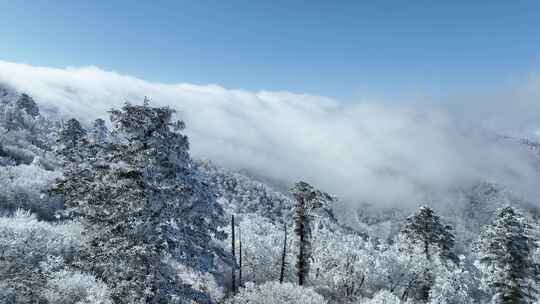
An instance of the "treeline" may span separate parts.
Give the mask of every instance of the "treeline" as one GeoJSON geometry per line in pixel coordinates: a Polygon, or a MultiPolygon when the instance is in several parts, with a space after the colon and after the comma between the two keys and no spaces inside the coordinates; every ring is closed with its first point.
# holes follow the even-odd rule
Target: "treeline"
{"type": "MultiPolygon", "coordinates": [[[[389,242],[342,230],[325,222],[325,214],[317,211],[333,202],[334,198],[301,181],[290,190],[296,201],[292,226],[293,240],[287,239],[287,232],[280,223],[273,223],[257,215],[244,215],[238,225],[242,227],[244,252],[243,263],[234,266],[243,270],[245,280],[252,283],[241,289],[238,295],[233,288],[230,303],[266,303],[268,294],[286,292],[296,285],[296,293],[290,296],[300,302],[305,297],[312,298],[313,303],[420,303],[534,303],[538,297],[538,239],[534,221],[525,217],[518,208],[510,206],[498,209],[491,224],[485,226],[475,242],[469,245],[470,252],[456,254],[454,228],[445,223],[431,207],[424,206],[405,220],[398,235],[389,242]]],[[[268,303],[291,303],[286,300],[275,300],[268,303]]],[[[233,275],[231,286],[235,286],[233,275]]]]}

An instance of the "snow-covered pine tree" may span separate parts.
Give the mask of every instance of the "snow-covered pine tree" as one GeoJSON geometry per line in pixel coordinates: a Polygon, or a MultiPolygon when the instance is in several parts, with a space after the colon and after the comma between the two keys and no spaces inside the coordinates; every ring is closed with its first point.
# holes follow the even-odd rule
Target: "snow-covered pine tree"
{"type": "Polygon", "coordinates": [[[290,190],[297,202],[294,210],[295,232],[298,238],[299,251],[298,251],[296,267],[298,278],[298,283],[300,286],[304,285],[309,271],[309,263],[311,252],[311,224],[313,216],[312,212],[317,209],[321,208],[325,203],[332,201],[332,197],[328,194],[314,188],[306,182],[301,181],[294,184],[294,185],[290,190]]]}
{"type": "Polygon", "coordinates": [[[94,273],[112,288],[112,299],[116,303],[210,303],[208,296],[181,282],[171,266],[166,261],[172,258],[186,266],[202,272],[214,271],[214,257],[226,254],[212,241],[213,237],[223,238],[223,234],[217,229],[224,223],[222,210],[204,184],[200,182],[192,168],[187,137],[179,132],[185,127],[182,122],[170,123],[174,111],[168,108],[153,108],[146,104],[141,106],[127,104],[120,110],[111,110],[114,140],[107,143],[94,143],[87,141],[68,152],[78,155],[70,158],[74,163],[67,165],[63,178],[57,181],[51,192],[64,196],[68,214],[81,219],[89,231],[90,243],[78,266],[94,273]]]}
{"type": "Polygon", "coordinates": [[[6,129],[7,132],[21,130],[25,130],[28,132],[27,136],[39,130],[33,130],[37,127],[41,127],[44,122],[42,116],[41,118],[39,108],[33,99],[29,95],[22,93],[24,94],[19,95],[15,93],[8,93],[0,102],[0,126],[6,129]]]}
{"type": "Polygon", "coordinates": [[[0,93],[0,140],[3,148],[0,154],[0,166],[9,164],[13,165],[26,164],[32,163],[36,157],[40,157],[40,164],[45,165],[49,171],[53,168],[50,164],[53,157],[48,153],[56,140],[56,129],[51,121],[40,115],[39,108],[30,96],[24,94],[20,95],[17,93],[3,89],[4,93],[0,93]]]}
{"type": "MultiPolygon", "coordinates": [[[[427,261],[432,260],[433,249],[437,249],[441,258],[455,262],[458,260],[455,254],[452,250],[455,242],[455,238],[452,232],[452,227],[448,225],[444,225],[441,221],[440,217],[430,208],[426,206],[422,206],[416,213],[406,219],[406,223],[401,229],[400,233],[407,243],[406,245],[414,255],[417,249],[422,253],[427,261]]],[[[433,284],[434,278],[428,266],[423,273],[421,282],[416,287],[415,294],[416,298],[424,301],[428,300],[431,287],[433,284]]],[[[407,290],[403,295],[407,295],[411,291],[407,290]]]]}
{"type": "Polygon", "coordinates": [[[82,126],[78,120],[74,118],[68,120],[62,129],[60,130],[58,139],[59,143],[65,147],[73,147],[81,143],[81,141],[86,140],[85,136],[86,136],[87,132],[82,126]]]}
{"type": "MultiPolygon", "coordinates": [[[[81,165],[87,163],[88,157],[92,157],[90,150],[97,152],[98,146],[92,146],[89,151],[87,144],[87,131],[85,130],[77,119],[73,118],[67,121],[62,127],[58,133],[56,145],[56,154],[61,161],[65,171],[76,170],[76,167],[81,165]]],[[[86,174],[91,175],[91,173],[86,172],[86,174]]]]}
{"type": "Polygon", "coordinates": [[[90,140],[95,143],[105,143],[108,137],[108,130],[103,119],[99,118],[94,121],[92,127],[90,134],[91,136],[90,140]]]}
{"type": "Polygon", "coordinates": [[[39,109],[37,105],[33,99],[28,95],[24,93],[17,99],[16,104],[18,108],[23,110],[29,115],[34,118],[38,116],[39,114],[39,109]]]}
{"type": "Polygon", "coordinates": [[[453,228],[451,226],[443,224],[439,216],[430,207],[422,206],[416,213],[408,217],[405,224],[402,228],[400,232],[410,244],[420,246],[423,253],[428,260],[430,260],[433,253],[431,248],[438,248],[441,257],[455,262],[459,261],[453,250],[455,242],[455,237],[452,232],[453,228]]]}
{"type": "Polygon", "coordinates": [[[487,225],[481,233],[477,248],[479,259],[482,266],[484,284],[495,293],[492,299],[493,303],[510,303],[514,304],[525,303],[533,303],[537,296],[534,283],[538,282],[538,265],[532,260],[532,254],[537,247],[537,239],[532,232],[532,228],[518,210],[509,206],[497,210],[495,219],[493,224],[487,225]]]}
{"type": "Polygon", "coordinates": [[[20,107],[15,105],[11,102],[7,101],[2,101],[0,109],[1,110],[0,115],[0,122],[2,126],[6,133],[16,131],[24,127],[24,117],[23,115],[24,111],[20,107]]]}

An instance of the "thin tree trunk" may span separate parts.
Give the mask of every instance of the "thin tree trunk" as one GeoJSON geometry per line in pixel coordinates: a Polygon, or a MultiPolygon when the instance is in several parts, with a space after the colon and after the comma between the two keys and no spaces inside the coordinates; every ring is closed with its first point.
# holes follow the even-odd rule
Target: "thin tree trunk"
{"type": "Polygon", "coordinates": [[[280,283],[283,283],[284,279],[284,275],[286,264],[286,259],[287,241],[287,230],[286,223],[284,223],[284,239],[282,255],[281,260],[280,280],[280,283]]]}
{"type": "Polygon", "coordinates": [[[305,275],[306,259],[305,261],[306,249],[306,229],[305,224],[306,226],[305,202],[302,198],[299,202],[298,215],[297,221],[296,225],[297,225],[296,231],[299,237],[299,247],[300,245],[297,262],[298,280],[298,284],[303,287],[305,279],[305,275]]]}
{"type": "Polygon", "coordinates": [[[239,224],[239,279],[238,286],[241,287],[242,285],[242,238],[241,227],[239,224]]]}
{"type": "Polygon", "coordinates": [[[426,239],[426,241],[424,241],[424,253],[427,260],[430,261],[431,259],[429,251],[429,243],[426,239]]]}
{"type": "Polygon", "coordinates": [[[231,244],[231,250],[233,258],[232,268],[231,281],[231,285],[232,293],[236,295],[236,281],[235,274],[236,276],[235,269],[236,265],[235,244],[235,220],[234,215],[232,215],[231,226],[232,241],[231,244]]]}
{"type": "Polygon", "coordinates": [[[360,284],[359,282],[358,291],[359,289],[359,292],[362,287],[365,281],[365,273],[362,277],[360,284]]]}

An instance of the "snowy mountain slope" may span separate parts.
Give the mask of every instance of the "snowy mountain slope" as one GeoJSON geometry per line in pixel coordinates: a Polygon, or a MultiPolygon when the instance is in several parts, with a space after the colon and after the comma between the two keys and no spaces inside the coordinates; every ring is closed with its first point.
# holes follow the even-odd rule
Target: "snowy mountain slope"
{"type": "MultiPolygon", "coordinates": [[[[203,181],[210,185],[211,188],[217,196],[219,202],[228,214],[234,214],[241,217],[256,217],[267,221],[272,224],[279,225],[292,222],[295,203],[294,199],[290,197],[290,193],[284,193],[252,177],[233,171],[218,166],[209,161],[196,161],[195,167],[202,177],[203,181]]],[[[339,206],[339,201],[334,201],[331,205],[325,206],[317,211],[314,215],[319,226],[332,231],[338,231],[348,233],[356,233],[355,230],[339,222],[334,212],[339,206]]]]}
{"type": "Polygon", "coordinates": [[[294,203],[290,198],[283,194],[260,182],[254,180],[240,173],[235,172],[219,167],[208,161],[197,161],[196,167],[203,177],[203,180],[211,186],[217,195],[219,200],[226,210],[232,213],[253,213],[266,218],[272,221],[279,221],[286,217],[290,217],[294,203]]]}
{"type": "Polygon", "coordinates": [[[46,162],[54,162],[54,157],[50,152],[55,139],[55,131],[58,127],[51,121],[41,114],[38,106],[33,99],[33,98],[26,94],[19,94],[12,90],[0,86],[0,119],[3,137],[0,146],[0,163],[29,164],[37,157],[46,165],[46,162]]]}
{"type": "MultiPolygon", "coordinates": [[[[401,278],[414,279],[415,273],[424,266],[422,257],[407,254],[397,245],[400,241],[400,232],[417,206],[381,206],[367,201],[361,204],[339,199],[314,212],[312,254],[313,269],[309,278],[314,290],[334,303],[350,303],[350,299],[364,297],[370,298],[388,290],[402,295],[409,289],[400,282],[401,278]]],[[[44,241],[66,237],[66,244],[56,246],[60,259],[67,249],[78,253],[78,249],[71,249],[71,234],[57,236],[54,226],[58,224],[62,231],[72,226],[57,219],[54,214],[64,208],[62,202],[49,198],[46,191],[54,180],[63,175],[55,153],[58,135],[67,127],[46,117],[48,111],[41,111],[31,96],[2,88],[0,96],[0,185],[3,191],[0,195],[0,215],[15,214],[15,217],[0,217],[0,232],[5,231],[3,242],[21,226],[32,236],[35,228],[45,234],[44,241]],[[43,220],[58,223],[38,222],[32,215],[16,209],[28,210],[43,220]]],[[[256,174],[218,166],[211,161],[192,161],[186,169],[192,172],[206,198],[215,197],[225,212],[224,221],[229,238],[222,242],[214,241],[213,246],[221,253],[231,251],[230,215],[237,215],[237,228],[241,227],[244,250],[244,279],[261,285],[278,279],[283,244],[289,248],[285,255],[285,282],[295,282],[296,244],[293,212],[296,202],[286,190],[286,182],[256,174]],[[284,242],[284,231],[288,232],[288,242],[284,242]]],[[[430,205],[441,217],[443,224],[450,224],[455,235],[454,251],[466,257],[464,269],[475,272],[473,247],[484,227],[493,221],[498,208],[510,205],[524,210],[526,216],[538,221],[538,201],[527,200],[525,195],[491,181],[467,180],[444,195],[440,191],[417,204],[430,205]]],[[[210,297],[222,298],[230,283],[229,274],[233,263],[219,264],[220,269],[212,273],[201,271],[171,260],[168,265],[179,272],[179,276],[210,297]]],[[[437,280],[433,288],[442,292],[448,288],[446,276],[455,275],[459,278],[449,282],[468,282],[473,279],[461,277],[463,269],[448,267],[443,264],[437,266],[437,280]]],[[[518,139],[497,137],[518,147],[538,158],[538,143],[518,139]]],[[[81,275],[88,281],[87,286],[107,294],[107,285],[85,272],[81,275]]],[[[474,286],[479,282],[469,283],[472,292],[462,297],[483,298],[474,286]]],[[[55,267],[52,275],[68,278],[77,274],[59,272],[55,267]]],[[[24,248],[27,235],[23,233],[16,245],[24,248]]],[[[40,260],[28,269],[38,269],[46,260],[40,255],[40,260]]],[[[458,286],[456,290],[462,290],[465,286],[458,286]]]]}
{"type": "MultiPolygon", "coordinates": [[[[29,165],[36,160],[40,167],[50,171],[54,169],[56,160],[50,150],[55,141],[56,133],[61,124],[47,119],[48,110],[43,116],[31,96],[19,93],[5,86],[0,86],[0,110],[2,125],[4,129],[11,125],[15,126],[15,130],[5,133],[0,144],[0,163],[15,165],[20,164],[29,165]],[[25,113],[29,107],[32,115],[25,113]]],[[[239,214],[244,213],[255,214],[274,221],[290,217],[294,203],[282,181],[274,181],[271,186],[267,184],[264,176],[255,177],[251,175],[220,167],[209,161],[197,161],[194,166],[201,174],[202,179],[213,188],[224,208],[230,212],[239,214]]],[[[482,225],[488,220],[481,214],[491,214],[496,208],[506,204],[516,204],[534,210],[535,203],[526,201],[502,186],[488,182],[479,182],[455,190],[451,197],[456,201],[448,202],[448,198],[436,198],[427,202],[444,213],[461,217],[469,215],[482,225]],[[444,207],[445,205],[460,206],[459,210],[444,207]]],[[[363,233],[377,230],[375,234],[392,235],[396,230],[397,219],[402,218],[412,210],[409,205],[404,208],[381,208],[368,202],[354,207],[355,211],[351,213],[349,202],[338,201],[326,218],[338,218],[342,225],[351,227],[363,233]]],[[[506,141],[518,143],[536,153],[540,152],[540,144],[531,140],[518,139],[507,137],[499,137],[506,141]]],[[[51,116],[56,117],[54,111],[51,116]]]]}
{"type": "Polygon", "coordinates": [[[7,88],[0,87],[0,183],[2,190],[0,194],[0,213],[12,213],[19,208],[32,211],[41,219],[53,219],[55,211],[62,207],[61,203],[44,195],[44,192],[54,179],[58,178],[62,174],[57,169],[58,164],[52,149],[55,142],[57,126],[40,113],[38,106],[31,97],[25,94],[20,94],[7,88]]]}

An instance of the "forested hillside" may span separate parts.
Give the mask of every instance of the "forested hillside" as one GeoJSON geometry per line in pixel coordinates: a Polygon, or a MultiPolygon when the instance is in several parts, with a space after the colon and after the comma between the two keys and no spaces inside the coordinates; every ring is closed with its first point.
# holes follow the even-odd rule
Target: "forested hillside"
{"type": "MultiPolygon", "coordinates": [[[[185,124],[172,108],[154,106],[147,100],[102,113],[110,120],[97,119],[88,125],[74,118],[60,118],[39,108],[39,100],[6,87],[0,87],[0,303],[277,303],[538,303],[540,249],[538,245],[538,201],[531,201],[503,186],[489,181],[476,181],[455,189],[445,197],[438,196],[413,206],[380,207],[366,202],[345,201],[302,180],[290,185],[290,191],[281,191],[264,182],[220,165],[218,160],[194,160],[190,154],[190,142],[184,132],[185,124]]],[[[530,148],[530,153],[538,153],[538,142],[497,136],[501,140],[516,142],[530,148]]]]}

